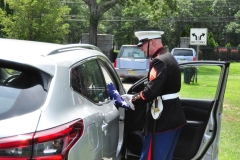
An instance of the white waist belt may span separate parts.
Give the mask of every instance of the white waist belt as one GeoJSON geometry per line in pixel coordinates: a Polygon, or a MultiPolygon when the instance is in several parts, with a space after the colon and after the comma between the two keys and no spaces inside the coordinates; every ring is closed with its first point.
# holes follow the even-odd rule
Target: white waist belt
{"type": "Polygon", "coordinates": [[[162,100],[166,100],[178,98],[179,97],[178,93],[174,93],[172,94],[168,94],[160,96],[162,97],[162,100]]]}

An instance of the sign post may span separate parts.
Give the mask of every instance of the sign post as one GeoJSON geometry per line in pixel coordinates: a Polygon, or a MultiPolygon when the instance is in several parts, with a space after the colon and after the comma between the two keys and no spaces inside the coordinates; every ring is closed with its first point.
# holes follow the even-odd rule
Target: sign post
{"type": "Polygon", "coordinates": [[[190,31],[190,45],[197,45],[197,52],[196,59],[198,60],[199,45],[207,45],[207,39],[208,29],[206,28],[191,28],[190,31]]]}

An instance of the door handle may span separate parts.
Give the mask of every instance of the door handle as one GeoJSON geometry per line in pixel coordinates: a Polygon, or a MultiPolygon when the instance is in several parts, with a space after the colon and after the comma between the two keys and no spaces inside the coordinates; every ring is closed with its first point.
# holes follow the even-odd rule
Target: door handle
{"type": "Polygon", "coordinates": [[[103,122],[102,127],[102,132],[103,130],[105,137],[107,134],[108,125],[104,120],[103,122]]]}

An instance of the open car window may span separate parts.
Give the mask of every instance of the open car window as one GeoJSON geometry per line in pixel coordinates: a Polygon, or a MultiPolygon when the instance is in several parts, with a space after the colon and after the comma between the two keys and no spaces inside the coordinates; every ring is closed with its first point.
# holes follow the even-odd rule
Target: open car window
{"type": "Polygon", "coordinates": [[[139,59],[146,58],[146,56],[143,51],[139,50],[141,49],[137,47],[124,47],[122,50],[122,54],[118,55],[121,56],[118,58],[130,58],[139,59]]]}
{"type": "Polygon", "coordinates": [[[180,49],[181,50],[175,49],[173,53],[174,56],[194,56],[193,53],[193,51],[192,50],[180,49]]]}
{"type": "Polygon", "coordinates": [[[221,70],[223,69],[219,66],[209,65],[200,65],[196,66],[192,65],[184,65],[181,67],[182,73],[182,83],[180,93],[180,98],[185,98],[204,99],[212,100],[215,98],[216,92],[218,88],[218,84],[221,74],[221,70]]]}

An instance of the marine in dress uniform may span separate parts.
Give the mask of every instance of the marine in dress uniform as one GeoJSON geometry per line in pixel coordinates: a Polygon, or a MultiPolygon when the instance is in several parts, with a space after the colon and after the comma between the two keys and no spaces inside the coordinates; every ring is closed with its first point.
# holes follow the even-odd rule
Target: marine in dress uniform
{"type": "Polygon", "coordinates": [[[148,103],[152,104],[153,100],[159,95],[162,99],[163,109],[160,117],[156,120],[154,120],[149,109],[147,117],[148,121],[146,122],[148,134],[144,136],[144,140],[142,152],[140,160],[172,160],[173,153],[182,127],[186,125],[186,121],[182,106],[178,96],[181,86],[181,74],[180,70],[179,65],[173,56],[162,47],[161,35],[165,32],[159,31],[139,31],[134,33],[139,40],[138,46],[153,60],[149,69],[148,78],[149,82],[148,83],[144,90],[139,93],[135,94],[132,98],[132,102],[136,107],[140,104],[139,106],[144,106],[141,104],[146,104],[148,103]],[[152,139],[154,134],[154,146],[152,146],[152,139]],[[154,128],[154,133],[152,132],[154,128]]]}

